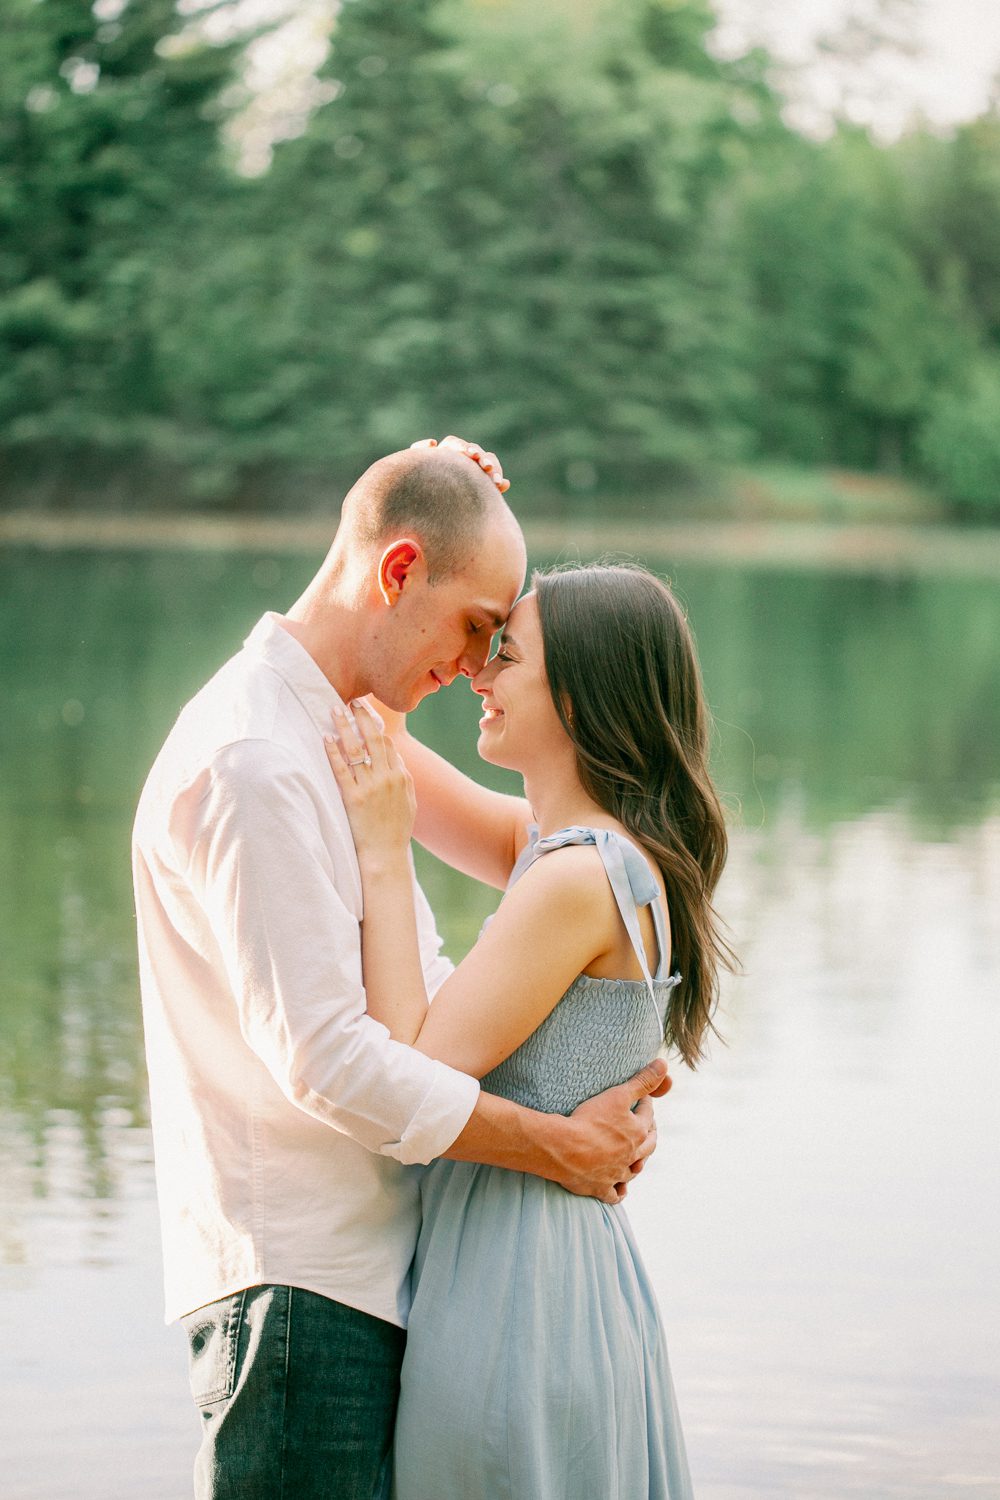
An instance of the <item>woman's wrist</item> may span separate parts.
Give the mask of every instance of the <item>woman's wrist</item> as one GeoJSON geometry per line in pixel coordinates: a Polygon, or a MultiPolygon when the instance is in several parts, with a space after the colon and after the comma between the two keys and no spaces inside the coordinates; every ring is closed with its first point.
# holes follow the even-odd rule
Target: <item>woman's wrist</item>
{"type": "Polygon", "coordinates": [[[405,845],[361,847],[357,849],[359,867],[363,878],[377,878],[382,881],[397,878],[405,878],[409,883],[410,875],[409,840],[405,845]]]}

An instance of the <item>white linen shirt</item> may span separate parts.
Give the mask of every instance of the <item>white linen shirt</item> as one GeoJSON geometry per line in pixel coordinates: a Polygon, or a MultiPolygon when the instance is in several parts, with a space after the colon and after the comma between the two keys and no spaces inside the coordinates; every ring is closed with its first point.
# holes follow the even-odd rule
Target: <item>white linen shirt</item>
{"type": "MultiPolygon", "coordinates": [[[[365,1010],[360,947],[361,883],[349,825],[322,743],[339,696],[307,652],[273,615],[266,615],[242,648],[184,709],[162,748],[142,792],[134,828],[133,857],[142,994],[157,1184],[163,1235],[167,1321],[252,1284],[279,1283],[309,1289],[404,1327],[408,1311],[408,1271],[419,1225],[418,1176],[406,1163],[426,1162],[447,1149],[463,1129],[478,1099],[478,1082],[395,1041],[365,1010]]],[[[426,899],[415,882],[421,955],[430,994],[449,973],[426,899]]]]}

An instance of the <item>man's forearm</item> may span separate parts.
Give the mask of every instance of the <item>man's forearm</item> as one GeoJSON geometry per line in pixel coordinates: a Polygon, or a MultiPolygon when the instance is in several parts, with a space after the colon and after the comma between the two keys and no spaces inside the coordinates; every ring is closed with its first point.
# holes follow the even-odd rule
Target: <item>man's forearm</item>
{"type": "Polygon", "coordinates": [[[625,1186],[655,1147],[655,1127],[650,1096],[663,1094],[671,1087],[665,1061],[656,1058],[631,1079],[587,1101],[568,1116],[541,1113],[482,1091],[467,1124],[444,1156],[520,1171],[555,1181],[572,1192],[616,1203],[624,1196],[625,1186]]]}
{"type": "Polygon", "coordinates": [[[571,1120],[563,1116],[542,1113],[482,1091],[475,1108],[465,1128],[444,1155],[450,1159],[475,1162],[528,1173],[558,1181],[564,1174],[567,1163],[566,1154],[575,1133],[571,1120]]]}

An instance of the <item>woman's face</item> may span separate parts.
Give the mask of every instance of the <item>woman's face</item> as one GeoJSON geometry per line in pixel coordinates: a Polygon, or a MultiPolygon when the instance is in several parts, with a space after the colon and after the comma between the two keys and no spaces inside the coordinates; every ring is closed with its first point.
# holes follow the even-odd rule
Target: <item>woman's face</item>
{"type": "Polygon", "coordinates": [[[534,593],[523,596],[510,613],[497,652],[472,682],[473,690],[483,697],[484,711],[480,723],[479,754],[485,761],[525,773],[536,765],[543,764],[557,751],[564,754],[570,743],[553,704],[545,671],[541,625],[534,593]]]}

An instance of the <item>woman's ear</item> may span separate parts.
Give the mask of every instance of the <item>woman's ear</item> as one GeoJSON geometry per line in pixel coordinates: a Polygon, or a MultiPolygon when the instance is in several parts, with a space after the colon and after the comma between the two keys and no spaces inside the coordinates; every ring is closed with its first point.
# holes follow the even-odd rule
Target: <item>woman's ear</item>
{"type": "Polygon", "coordinates": [[[385,548],[379,562],[378,571],[378,583],[379,591],[386,605],[391,608],[398,600],[415,566],[424,557],[419,543],[411,539],[401,539],[393,542],[385,548]]]}

